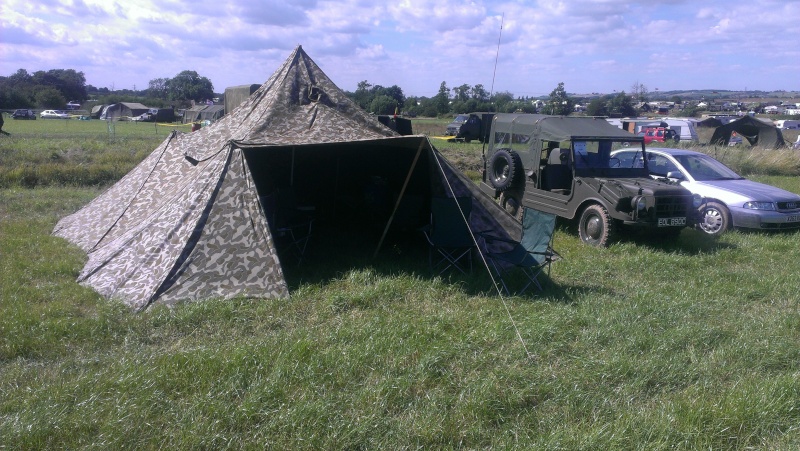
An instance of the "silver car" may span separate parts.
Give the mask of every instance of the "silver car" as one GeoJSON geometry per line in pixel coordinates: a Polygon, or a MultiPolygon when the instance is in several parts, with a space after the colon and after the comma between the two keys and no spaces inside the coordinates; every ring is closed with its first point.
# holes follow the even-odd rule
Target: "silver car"
{"type": "MultiPolygon", "coordinates": [[[[698,225],[701,230],[716,237],[732,227],[756,229],[781,229],[800,228],[800,195],[776,187],[745,179],[717,160],[703,153],[687,150],[667,148],[646,148],[647,164],[650,175],[656,178],[667,178],[677,182],[694,194],[698,194],[704,197],[705,201],[701,207],[701,221],[698,225]]],[[[639,166],[644,164],[641,153],[636,149],[626,149],[614,152],[611,156],[617,159],[613,164],[639,166]]]]}

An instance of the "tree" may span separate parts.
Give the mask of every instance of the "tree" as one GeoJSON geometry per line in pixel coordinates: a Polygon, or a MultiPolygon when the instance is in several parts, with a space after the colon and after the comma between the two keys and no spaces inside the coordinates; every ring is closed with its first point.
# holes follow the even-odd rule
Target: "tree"
{"type": "Polygon", "coordinates": [[[489,93],[487,92],[482,84],[476,84],[471,90],[471,97],[474,99],[486,102],[489,98],[489,93]]]}
{"type": "MultiPolygon", "coordinates": [[[[86,81],[83,72],[77,72],[72,69],[53,69],[46,71],[38,71],[33,74],[32,79],[32,83],[36,85],[47,86],[55,88],[65,99],[82,101],[88,98],[85,87],[86,81]]],[[[61,108],[60,105],[55,107],[61,108]]]]}
{"type": "Polygon", "coordinates": [[[607,103],[603,98],[598,97],[590,101],[586,109],[586,114],[590,116],[608,116],[609,114],[607,103]]]}
{"type": "Polygon", "coordinates": [[[515,110],[513,103],[514,99],[513,94],[507,91],[504,91],[493,94],[491,100],[495,107],[497,112],[503,112],[510,113],[515,110]]]}
{"type": "Polygon", "coordinates": [[[168,95],[168,88],[167,88],[169,80],[168,78],[157,78],[149,81],[148,88],[148,96],[161,99],[167,99],[168,95]]]}
{"type": "Polygon", "coordinates": [[[372,113],[382,115],[389,114],[393,114],[398,107],[397,103],[395,99],[389,96],[385,95],[380,95],[375,97],[374,97],[370,105],[369,111],[372,113]]]}
{"type": "Polygon", "coordinates": [[[647,102],[648,98],[648,91],[645,85],[636,81],[631,88],[631,96],[635,101],[640,102],[647,102]]]}
{"type": "Polygon", "coordinates": [[[210,99],[214,97],[213,85],[209,79],[201,76],[196,71],[181,71],[174,79],[167,80],[166,87],[169,100],[187,100],[202,101],[210,99]]]}
{"type": "Polygon", "coordinates": [[[35,102],[38,107],[46,109],[50,108],[57,109],[65,105],[67,101],[57,88],[48,86],[38,90],[35,95],[35,102]]]}
{"type": "Polygon", "coordinates": [[[546,114],[557,115],[568,115],[573,111],[574,105],[572,100],[568,96],[564,87],[564,83],[560,82],[556,88],[550,93],[549,99],[545,109],[546,114]]]}
{"type": "Polygon", "coordinates": [[[453,88],[454,100],[464,102],[470,98],[469,92],[470,94],[470,86],[466,84],[461,84],[463,85],[453,88]]]}
{"type": "Polygon", "coordinates": [[[446,114],[450,112],[450,89],[446,87],[446,82],[442,80],[439,90],[437,94],[433,99],[435,106],[437,114],[446,114]]]}
{"type": "Polygon", "coordinates": [[[405,96],[401,88],[396,85],[387,88],[383,88],[380,92],[376,93],[376,96],[381,95],[389,97],[394,101],[395,105],[398,109],[402,109],[405,104],[405,96]]]}
{"type": "Polygon", "coordinates": [[[369,108],[372,98],[371,90],[369,89],[373,86],[366,80],[358,82],[356,91],[352,95],[351,97],[355,103],[365,110],[369,108]]]}
{"type": "Polygon", "coordinates": [[[611,99],[608,106],[609,112],[623,117],[626,116],[636,116],[636,111],[632,104],[631,97],[627,95],[624,91],[622,91],[611,99]]]}

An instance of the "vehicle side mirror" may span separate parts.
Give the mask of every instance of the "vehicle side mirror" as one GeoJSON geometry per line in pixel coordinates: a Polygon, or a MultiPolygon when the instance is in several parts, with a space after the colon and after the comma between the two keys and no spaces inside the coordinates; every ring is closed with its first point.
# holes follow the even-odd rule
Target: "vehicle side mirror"
{"type": "Polygon", "coordinates": [[[673,179],[682,180],[684,179],[684,175],[679,171],[671,171],[667,173],[666,177],[669,178],[673,179]]]}

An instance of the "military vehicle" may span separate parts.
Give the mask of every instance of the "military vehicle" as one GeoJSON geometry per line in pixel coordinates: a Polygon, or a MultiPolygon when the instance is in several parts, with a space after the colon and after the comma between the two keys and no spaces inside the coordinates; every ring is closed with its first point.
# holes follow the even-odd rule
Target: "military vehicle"
{"type": "Polygon", "coordinates": [[[694,226],[698,220],[698,211],[703,199],[676,184],[652,179],[649,175],[643,138],[611,125],[604,118],[555,116],[532,114],[495,114],[492,120],[487,150],[483,154],[482,190],[500,201],[506,210],[514,215],[520,215],[522,206],[551,213],[566,219],[577,219],[578,232],[583,242],[598,246],[608,246],[620,231],[632,228],[658,230],[668,236],[676,236],[683,228],[694,226]],[[630,146],[641,147],[643,165],[626,164],[610,156],[611,151],[630,146]]]}

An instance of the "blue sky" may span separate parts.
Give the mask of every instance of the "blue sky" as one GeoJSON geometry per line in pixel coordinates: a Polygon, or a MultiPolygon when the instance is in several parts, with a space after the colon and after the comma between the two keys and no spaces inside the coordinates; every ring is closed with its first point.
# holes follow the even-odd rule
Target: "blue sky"
{"type": "Polygon", "coordinates": [[[734,90],[800,90],[800,0],[653,0],[649,1],[567,0],[396,0],[388,3],[369,0],[236,0],[217,1],[203,0],[3,0],[0,4],[0,75],[7,76],[19,70],[75,69],[84,73],[88,83],[97,87],[143,89],[151,79],[173,77],[183,70],[193,70],[210,79],[218,93],[230,86],[264,82],[299,44],[340,88],[353,91],[361,80],[384,86],[399,85],[407,96],[434,96],[443,80],[450,88],[465,84],[527,96],[547,95],[562,81],[570,93],[629,91],[636,82],[651,90],[717,89],[734,90]]]}

